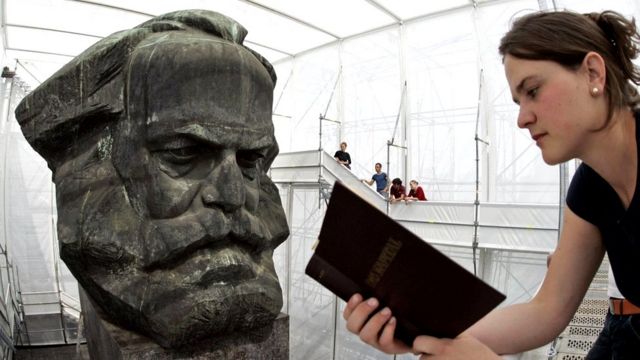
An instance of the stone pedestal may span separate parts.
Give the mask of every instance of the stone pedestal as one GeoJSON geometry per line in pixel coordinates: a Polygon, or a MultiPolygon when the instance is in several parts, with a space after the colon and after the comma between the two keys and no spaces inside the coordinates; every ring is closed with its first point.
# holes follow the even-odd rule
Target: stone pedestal
{"type": "Polygon", "coordinates": [[[214,339],[202,341],[192,346],[175,350],[163,348],[147,337],[120,327],[102,319],[96,311],[92,303],[81,288],[80,297],[84,320],[85,332],[91,360],[136,360],[195,359],[202,360],[206,359],[241,360],[289,360],[289,319],[288,315],[281,313],[275,320],[272,326],[253,330],[245,333],[234,333],[226,337],[218,337],[214,339]]]}

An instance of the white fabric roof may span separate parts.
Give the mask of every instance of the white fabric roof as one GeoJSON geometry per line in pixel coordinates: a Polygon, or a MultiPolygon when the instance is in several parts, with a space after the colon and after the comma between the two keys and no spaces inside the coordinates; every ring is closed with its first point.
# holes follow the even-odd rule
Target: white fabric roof
{"type": "Polygon", "coordinates": [[[271,61],[276,62],[317,47],[343,39],[402,22],[455,8],[473,6],[474,0],[427,1],[417,0],[301,0],[297,1],[289,0],[123,0],[3,0],[2,39],[7,57],[2,64],[18,70],[24,80],[35,87],[73,57],[101,38],[117,31],[133,27],[154,16],[176,10],[194,8],[213,10],[234,18],[249,30],[246,43],[271,61]]]}

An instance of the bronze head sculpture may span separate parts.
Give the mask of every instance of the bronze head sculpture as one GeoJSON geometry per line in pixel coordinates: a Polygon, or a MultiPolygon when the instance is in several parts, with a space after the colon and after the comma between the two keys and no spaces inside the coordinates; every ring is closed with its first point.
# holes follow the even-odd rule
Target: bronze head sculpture
{"type": "Polygon", "coordinates": [[[47,160],[57,189],[58,233],[61,256],[82,287],[110,321],[147,335],[164,347],[177,347],[208,337],[270,324],[282,307],[282,293],[273,264],[273,250],[287,238],[289,232],[277,189],[266,174],[278,151],[271,117],[272,95],[276,78],[272,66],[258,54],[242,45],[247,30],[231,19],[212,11],[186,10],[158,16],[134,28],[104,38],[71,61],[29,95],[19,105],[15,114],[29,143],[47,160]]]}

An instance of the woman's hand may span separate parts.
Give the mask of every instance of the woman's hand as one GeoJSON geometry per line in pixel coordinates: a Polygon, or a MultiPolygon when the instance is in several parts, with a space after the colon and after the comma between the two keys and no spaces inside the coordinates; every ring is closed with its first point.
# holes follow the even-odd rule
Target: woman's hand
{"type": "Polygon", "coordinates": [[[347,322],[346,326],[349,331],[359,336],[362,341],[386,353],[391,354],[405,353],[411,351],[411,348],[402,342],[394,338],[394,334],[396,326],[396,320],[392,315],[390,309],[386,307],[370,317],[379,305],[378,299],[371,298],[364,302],[360,294],[354,294],[347,303],[343,313],[343,317],[347,322]]]}
{"type": "Polygon", "coordinates": [[[370,298],[364,301],[360,294],[354,294],[347,303],[342,315],[347,322],[347,330],[359,336],[362,341],[388,354],[397,354],[411,352],[421,355],[420,360],[441,359],[454,360],[458,359],[465,360],[471,359],[484,360],[500,360],[501,358],[488,347],[470,335],[463,334],[454,339],[440,339],[429,336],[420,336],[415,339],[412,349],[401,341],[394,338],[394,334],[396,326],[396,320],[387,307],[372,315],[379,305],[378,299],[370,298]]]}
{"type": "Polygon", "coordinates": [[[440,339],[429,336],[420,336],[416,338],[413,344],[413,349],[414,353],[420,354],[420,360],[436,360],[440,359],[455,360],[466,360],[470,359],[479,360],[499,360],[502,358],[496,354],[488,347],[475,338],[470,335],[463,334],[454,339],[440,339]]]}

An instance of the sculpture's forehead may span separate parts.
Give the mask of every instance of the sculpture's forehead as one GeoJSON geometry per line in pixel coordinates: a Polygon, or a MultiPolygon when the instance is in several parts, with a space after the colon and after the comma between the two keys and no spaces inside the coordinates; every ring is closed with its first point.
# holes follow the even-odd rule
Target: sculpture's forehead
{"type": "Polygon", "coordinates": [[[138,44],[133,52],[137,56],[141,56],[151,63],[159,63],[163,61],[169,65],[174,61],[182,63],[186,61],[196,67],[200,67],[212,61],[230,64],[235,63],[241,58],[253,60],[251,64],[258,68],[264,67],[251,52],[241,45],[221,38],[214,35],[201,32],[189,31],[171,31],[173,32],[157,33],[149,36],[138,44]]]}
{"type": "Polygon", "coordinates": [[[172,34],[172,36],[159,36],[144,43],[135,52],[131,63],[129,85],[129,103],[134,112],[146,120],[149,135],[162,134],[167,132],[196,126],[211,129],[224,129],[229,135],[259,137],[273,134],[271,115],[273,84],[267,71],[256,57],[243,47],[215,37],[197,34],[172,34]]]}

